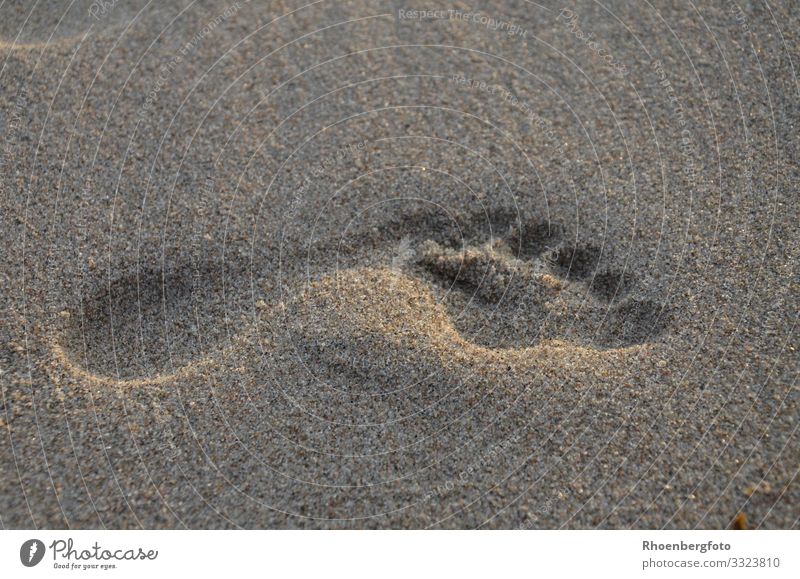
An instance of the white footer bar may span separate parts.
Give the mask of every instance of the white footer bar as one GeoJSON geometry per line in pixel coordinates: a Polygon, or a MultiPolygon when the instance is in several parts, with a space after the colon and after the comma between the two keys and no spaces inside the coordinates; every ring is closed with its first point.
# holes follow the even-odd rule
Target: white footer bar
{"type": "Polygon", "coordinates": [[[675,576],[677,572],[700,577],[800,577],[800,532],[791,531],[386,531],[6,531],[0,532],[0,575],[4,577],[173,577],[199,571],[205,576],[238,573],[271,577],[317,576],[334,577],[407,577],[411,575],[452,577],[557,576],[563,573],[608,574],[617,577],[675,576]]]}

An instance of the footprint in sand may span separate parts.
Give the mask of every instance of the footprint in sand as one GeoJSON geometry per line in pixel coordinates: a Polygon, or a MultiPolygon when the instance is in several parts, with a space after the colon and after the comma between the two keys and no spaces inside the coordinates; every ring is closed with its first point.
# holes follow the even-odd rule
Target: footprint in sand
{"type": "MultiPolygon", "coordinates": [[[[657,303],[635,297],[636,277],[616,267],[613,259],[597,246],[569,242],[558,224],[532,220],[522,223],[512,211],[471,218],[457,224],[430,213],[404,215],[381,227],[387,261],[384,265],[354,266],[320,273],[310,284],[288,280],[287,294],[293,295],[283,313],[282,327],[302,360],[347,369],[351,373],[361,365],[365,375],[380,379],[380,364],[427,368],[497,361],[502,364],[525,363],[534,347],[541,357],[551,350],[561,356],[573,351],[592,355],[653,341],[666,327],[667,311],[657,303]],[[396,237],[401,251],[392,251],[385,239],[396,237]],[[375,352],[386,352],[387,360],[377,360],[375,352]]],[[[124,276],[85,299],[54,348],[67,367],[96,379],[128,382],[165,380],[212,360],[223,344],[245,333],[253,323],[240,314],[253,308],[252,296],[241,288],[249,288],[247,267],[221,266],[182,267],[165,275],[160,269],[124,276]]],[[[369,246],[356,240],[356,248],[369,246]]]]}

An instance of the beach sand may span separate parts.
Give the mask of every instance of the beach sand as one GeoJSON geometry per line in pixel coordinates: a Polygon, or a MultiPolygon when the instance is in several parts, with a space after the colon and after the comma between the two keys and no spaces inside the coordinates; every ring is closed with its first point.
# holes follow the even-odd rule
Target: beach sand
{"type": "Polygon", "coordinates": [[[0,6],[2,166],[0,409],[0,527],[9,528],[730,528],[798,528],[800,514],[797,320],[800,303],[798,185],[798,14],[785,3],[607,3],[459,2],[435,8],[398,2],[135,2],[6,2],[0,6]]]}

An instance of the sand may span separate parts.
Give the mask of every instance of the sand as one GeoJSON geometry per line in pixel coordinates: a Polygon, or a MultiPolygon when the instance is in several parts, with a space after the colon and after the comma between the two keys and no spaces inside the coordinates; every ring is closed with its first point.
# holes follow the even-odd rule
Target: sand
{"type": "Polygon", "coordinates": [[[0,410],[0,526],[12,528],[796,528],[800,523],[797,320],[799,310],[797,13],[786,3],[539,4],[522,0],[434,6],[384,2],[135,2],[6,2],[0,5],[2,168],[0,410]]]}

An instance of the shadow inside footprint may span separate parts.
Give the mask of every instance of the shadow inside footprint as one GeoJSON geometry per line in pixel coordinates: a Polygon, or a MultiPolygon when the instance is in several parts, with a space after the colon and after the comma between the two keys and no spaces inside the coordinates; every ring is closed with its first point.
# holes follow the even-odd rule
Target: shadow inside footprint
{"type": "Polygon", "coordinates": [[[609,301],[620,298],[626,295],[632,287],[634,280],[633,276],[627,272],[623,273],[613,270],[608,270],[598,274],[592,279],[590,288],[594,295],[605,301],[609,301]]]}
{"type": "Polygon", "coordinates": [[[509,245],[514,252],[518,252],[520,258],[530,259],[537,257],[549,250],[557,244],[563,235],[563,228],[558,224],[553,222],[529,220],[520,227],[515,228],[509,240],[509,245]]]}
{"type": "Polygon", "coordinates": [[[512,298],[514,286],[518,284],[521,272],[510,265],[508,261],[497,256],[493,248],[467,248],[462,251],[442,247],[431,240],[421,245],[419,263],[448,286],[453,286],[472,293],[481,300],[495,302],[504,297],[512,298]]]}
{"type": "Polygon", "coordinates": [[[666,329],[669,313],[666,307],[648,300],[631,299],[624,302],[610,310],[597,336],[597,344],[605,348],[613,348],[626,347],[651,341],[666,329]]]}
{"type": "MultiPolygon", "coordinates": [[[[160,270],[144,270],[119,279],[82,301],[82,307],[71,316],[62,343],[71,360],[86,372],[107,378],[127,380],[140,378],[145,379],[172,373],[213,351],[229,334],[226,320],[234,313],[233,295],[243,296],[238,282],[243,280],[241,269],[216,264],[197,267],[185,266],[165,274],[160,270]]],[[[238,330],[231,327],[231,334],[238,330]]]]}
{"type": "Polygon", "coordinates": [[[547,275],[535,275],[531,265],[513,257],[504,241],[498,240],[479,247],[468,247],[463,250],[443,248],[431,240],[422,245],[418,262],[433,283],[446,292],[442,299],[454,326],[464,337],[476,344],[491,348],[516,348],[530,345],[539,338],[542,323],[546,316],[543,305],[557,293],[561,287],[558,281],[547,275]]]}
{"type": "Polygon", "coordinates": [[[572,280],[579,280],[587,278],[593,275],[597,270],[601,257],[602,252],[600,248],[590,245],[579,245],[572,246],[563,246],[555,251],[553,258],[553,266],[562,276],[572,280]]]}

